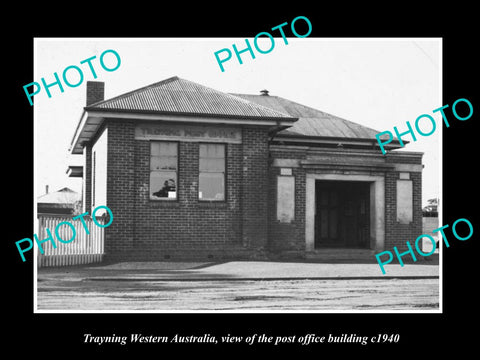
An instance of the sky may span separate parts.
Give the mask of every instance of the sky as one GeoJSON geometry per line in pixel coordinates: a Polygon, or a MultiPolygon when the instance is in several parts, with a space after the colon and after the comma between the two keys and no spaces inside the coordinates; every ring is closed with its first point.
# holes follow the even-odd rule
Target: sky
{"type": "MultiPolygon", "coordinates": [[[[423,206],[429,198],[440,197],[441,187],[441,153],[442,125],[441,114],[431,112],[442,106],[442,43],[440,38],[288,38],[288,46],[281,37],[276,39],[273,51],[262,55],[254,49],[256,58],[252,59],[248,52],[242,54],[243,65],[234,56],[223,64],[225,71],[221,71],[213,53],[225,48],[232,50],[232,43],[239,49],[245,48],[245,38],[36,38],[34,42],[34,81],[40,83],[43,77],[47,84],[54,82],[54,72],[61,78],[65,68],[73,64],[82,69],[84,77],[79,87],[68,87],[63,83],[64,93],[56,86],[50,87],[51,99],[43,88],[34,98],[35,165],[34,184],[35,197],[43,195],[47,184],[50,192],[68,187],[80,193],[82,186],[80,178],[69,178],[66,173],[68,165],[83,165],[82,155],[71,155],[68,150],[76,127],[80,119],[85,102],[86,80],[105,81],[105,99],[110,98],[171,77],[177,76],[223,92],[257,94],[263,89],[267,89],[270,95],[279,96],[381,131],[393,131],[394,125],[401,131],[407,130],[406,120],[414,126],[416,118],[423,114],[430,114],[437,122],[436,132],[426,138],[418,135],[415,143],[408,134],[403,138],[411,142],[402,150],[423,152],[423,206]],[[116,51],[122,60],[116,71],[107,72],[100,66],[100,54],[109,49],[116,51]],[[93,77],[88,65],[79,63],[96,55],[92,61],[97,77],[93,77]]],[[[116,62],[111,53],[104,57],[107,68],[115,66],[116,62]]],[[[70,70],[67,75],[71,83],[79,82],[76,72],[70,70]]],[[[258,42],[260,49],[268,49],[270,45],[268,38],[258,42]]],[[[426,122],[420,126],[426,132],[431,129],[426,122]]],[[[26,106],[30,105],[25,95],[26,106]]]]}

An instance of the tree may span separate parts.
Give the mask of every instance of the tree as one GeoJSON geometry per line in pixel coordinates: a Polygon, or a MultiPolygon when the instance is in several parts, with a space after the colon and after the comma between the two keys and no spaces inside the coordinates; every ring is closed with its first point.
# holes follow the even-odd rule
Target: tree
{"type": "Polygon", "coordinates": [[[424,217],[425,216],[438,216],[438,212],[439,198],[433,198],[427,200],[428,205],[426,206],[422,209],[424,217]]]}

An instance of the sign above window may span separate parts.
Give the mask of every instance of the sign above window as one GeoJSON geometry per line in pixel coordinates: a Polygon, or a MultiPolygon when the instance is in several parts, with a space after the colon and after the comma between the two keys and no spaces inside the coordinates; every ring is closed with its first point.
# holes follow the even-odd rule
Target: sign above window
{"type": "Polygon", "coordinates": [[[211,126],[191,125],[185,126],[174,124],[145,124],[136,126],[135,131],[135,140],[158,140],[181,141],[201,141],[210,142],[233,143],[242,143],[242,138],[240,128],[235,128],[223,126],[211,126]]]}

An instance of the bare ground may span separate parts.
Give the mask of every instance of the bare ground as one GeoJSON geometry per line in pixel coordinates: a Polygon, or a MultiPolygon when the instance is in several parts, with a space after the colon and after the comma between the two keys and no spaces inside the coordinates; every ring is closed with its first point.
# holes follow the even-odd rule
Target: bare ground
{"type": "Polygon", "coordinates": [[[280,310],[313,311],[358,310],[362,311],[381,310],[385,311],[396,310],[439,310],[439,279],[363,279],[337,280],[333,279],[323,280],[318,279],[264,280],[185,281],[163,280],[148,281],[130,280],[123,281],[113,280],[61,279],[47,277],[38,282],[37,310],[93,311],[98,310],[110,311],[127,310],[160,311],[191,311],[202,310],[238,311],[280,310]]]}

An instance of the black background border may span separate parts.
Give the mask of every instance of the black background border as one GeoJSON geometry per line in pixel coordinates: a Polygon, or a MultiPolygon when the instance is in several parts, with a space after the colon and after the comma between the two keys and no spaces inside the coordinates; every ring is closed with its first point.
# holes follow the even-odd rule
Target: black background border
{"type": "Polygon", "coordinates": [[[479,77],[477,48],[478,38],[474,34],[473,8],[460,4],[445,8],[420,10],[404,3],[381,9],[364,5],[354,8],[344,4],[337,10],[318,5],[313,10],[307,6],[295,9],[287,4],[270,5],[266,12],[243,3],[229,5],[224,3],[219,7],[203,5],[203,12],[185,5],[183,9],[168,9],[159,4],[155,12],[138,4],[135,9],[121,9],[122,5],[116,5],[101,13],[97,8],[76,4],[76,11],[65,12],[28,9],[28,14],[22,15],[14,25],[4,29],[5,38],[4,73],[7,82],[3,92],[7,99],[3,106],[5,110],[4,155],[7,200],[4,215],[4,251],[3,274],[7,282],[5,315],[6,345],[13,350],[23,352],[31,349],[38,354],[58,355],[118,351],[145,351],[160,357],[167,356],[166,350],[174,350],[176,354],[184,351],[233,353],[262,350],[282,352],[288,349],[317,355],[327,350],[342,351],[346,349],[361,353],[374,350],[386,356],[403,353],[413,356],[423,352],[430,355],[460,346],[463,352],[474,348],[476,336],[470,320],[475,312],[477,270],[475,265],[480,229],[475,205],[477,152],[476,137],[480,112],[478,82],[479,77]],[[459,218],[468,218],[474,226],[474,236],[465,242],[453,240],[443,254],[443,314],[390,314],[376,313],[354,314],[337,313],[323,314],[33,314],[33,260],[31,256],[22,264],[14,242],[33,235],[33,110],[26,101],[22,86],[33,81],[33,37],[253,37],[260,32],[301,15],[308,17],[313,26],[312,37],[443,37],[443,104],[451,104],[459,98],[468,98],[473,105],[474,115],[467,121],[451,120],[449,129],[443,128],[443,224],[451,224],[459,218]],[[84,333],[103,335],[139,333],[158,335],[201,335],[205,333],[219,336],[227,334],[246,336],[254,333],[272,336],[304,335],[311,332],[320,335],[352,333],[366,337],[382,333],[400,334],[402,340],[397,344],[380,344],[373,346],[323,344],[306,346],[290,345],[240,345],[148,344],[120,346],[114,344],[90,345],[82,343],[84,333]]]}

